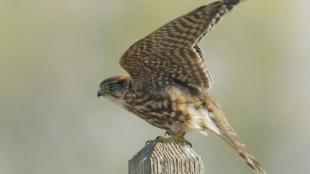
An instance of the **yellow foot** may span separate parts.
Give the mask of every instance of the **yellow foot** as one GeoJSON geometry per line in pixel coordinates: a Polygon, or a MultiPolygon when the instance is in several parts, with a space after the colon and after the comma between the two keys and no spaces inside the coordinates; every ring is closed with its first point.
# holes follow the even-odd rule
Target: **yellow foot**
{"type": "Polygon", "coordinates": [[[185,143],[191,146],[189,147],[192,147],[192,144],[184,138],[184,136],[177,135],[173,135],[173,136],[167,138],[162,136],[158,136],[155,140],[154,142],[176,142],[185,143]]]}

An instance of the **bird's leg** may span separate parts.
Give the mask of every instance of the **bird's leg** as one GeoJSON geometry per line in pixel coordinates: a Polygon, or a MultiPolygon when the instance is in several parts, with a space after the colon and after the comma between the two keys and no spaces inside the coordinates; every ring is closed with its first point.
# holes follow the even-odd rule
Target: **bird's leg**
{"type": "Polygon", "coordinates": [[[191,146],[192,146],[192,144],[184,138],[185,134],[185,133],[180,134],[170,135],[172,136],[167,138],[162,136],[158,136],[155,140],[155,142],[178,142],[185,143],[191,146]]]}
{"type": "Polygon", "coordinates": [[[166,139],[166,136],[171,136],[172,134],[168,131],[165,132],[165,137],[161,136],[157,136],[155,139],[156,140],[147,140],[145,144],[146,145],[151,144],[149,143],[154,143],[159,142],[160,138],[161,140],[166,139]]]}

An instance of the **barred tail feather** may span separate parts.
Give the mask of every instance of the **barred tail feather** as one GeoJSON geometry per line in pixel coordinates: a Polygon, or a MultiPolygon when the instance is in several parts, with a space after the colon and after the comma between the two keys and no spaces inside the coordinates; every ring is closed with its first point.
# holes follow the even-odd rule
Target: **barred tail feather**
{"type": "Polygon", "coordinates": [[[208,96],[207,97],[207,104],[208,114],[211,118],[216,126],[220,131],[213,131],[212,129],[208,129],[213,132],[219,136],[234,148],[242,159],[244,159],[247,164],[258,174],[267,174],[267,173],[263,168],[256,160],[252,154],[246,149],[245,145],[241,143],[240,139],[228,122],[225,117],[218,105],[213,100],[213,99],[208,96]]]}
{"type": "Polygon", "coordinates": [[[222,133],[218,135],[223,139],[235,149],[238,153],[241,158],[245,160],[248,165],[258,174],[268,174],[256,160],[252,154],[246,149],[245,145],[240,142],[238,136],[234,133],[236,132],[222,132],[222,133]]]}

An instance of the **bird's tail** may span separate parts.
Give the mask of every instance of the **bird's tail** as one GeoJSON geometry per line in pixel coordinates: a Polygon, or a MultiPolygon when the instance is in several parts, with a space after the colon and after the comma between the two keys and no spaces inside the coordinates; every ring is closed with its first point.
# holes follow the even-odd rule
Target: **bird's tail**
{"type": "Polygon", "coordinates": [[[241,158],[244,159],[247,164],[258,174],[268,174],[256,160],[252,154],[247,150],[244,144],[242,144],[238,136],[232,128],[225,117],[223,113],[217,104],[212,99],[208,97],[207,104],[207,106],[209,114],[208,114],[210,118],[211,118],[218,129],[216,130],[212,130],[211,128],[211,131],[215,133],[223,139],[235,149],[238,153],[241,158]]]}
{"type": "Polygon", "coordinates": [[[240,142],[239,138],[234,131],[228,130],[230,131],[223,131],[221,132],[223,133],[218,135],[223,139],[235,149],[238,153],[241,158],[245,160],[248,165],[258,174],[268,174],[256,160],[252,154],[246,149],[245,145],[240,142]]]}

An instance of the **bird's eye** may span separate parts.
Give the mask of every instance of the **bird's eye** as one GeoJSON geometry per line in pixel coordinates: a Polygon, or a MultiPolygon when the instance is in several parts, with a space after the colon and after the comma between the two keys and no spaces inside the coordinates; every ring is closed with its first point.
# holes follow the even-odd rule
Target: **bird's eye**
{"type": "Polygon", "coordinates": [[[112,83],[108,83],[104,85],[104,90],[107,92],[109,92],[113,90],[114,88],[113,84],[112,83]]]}

